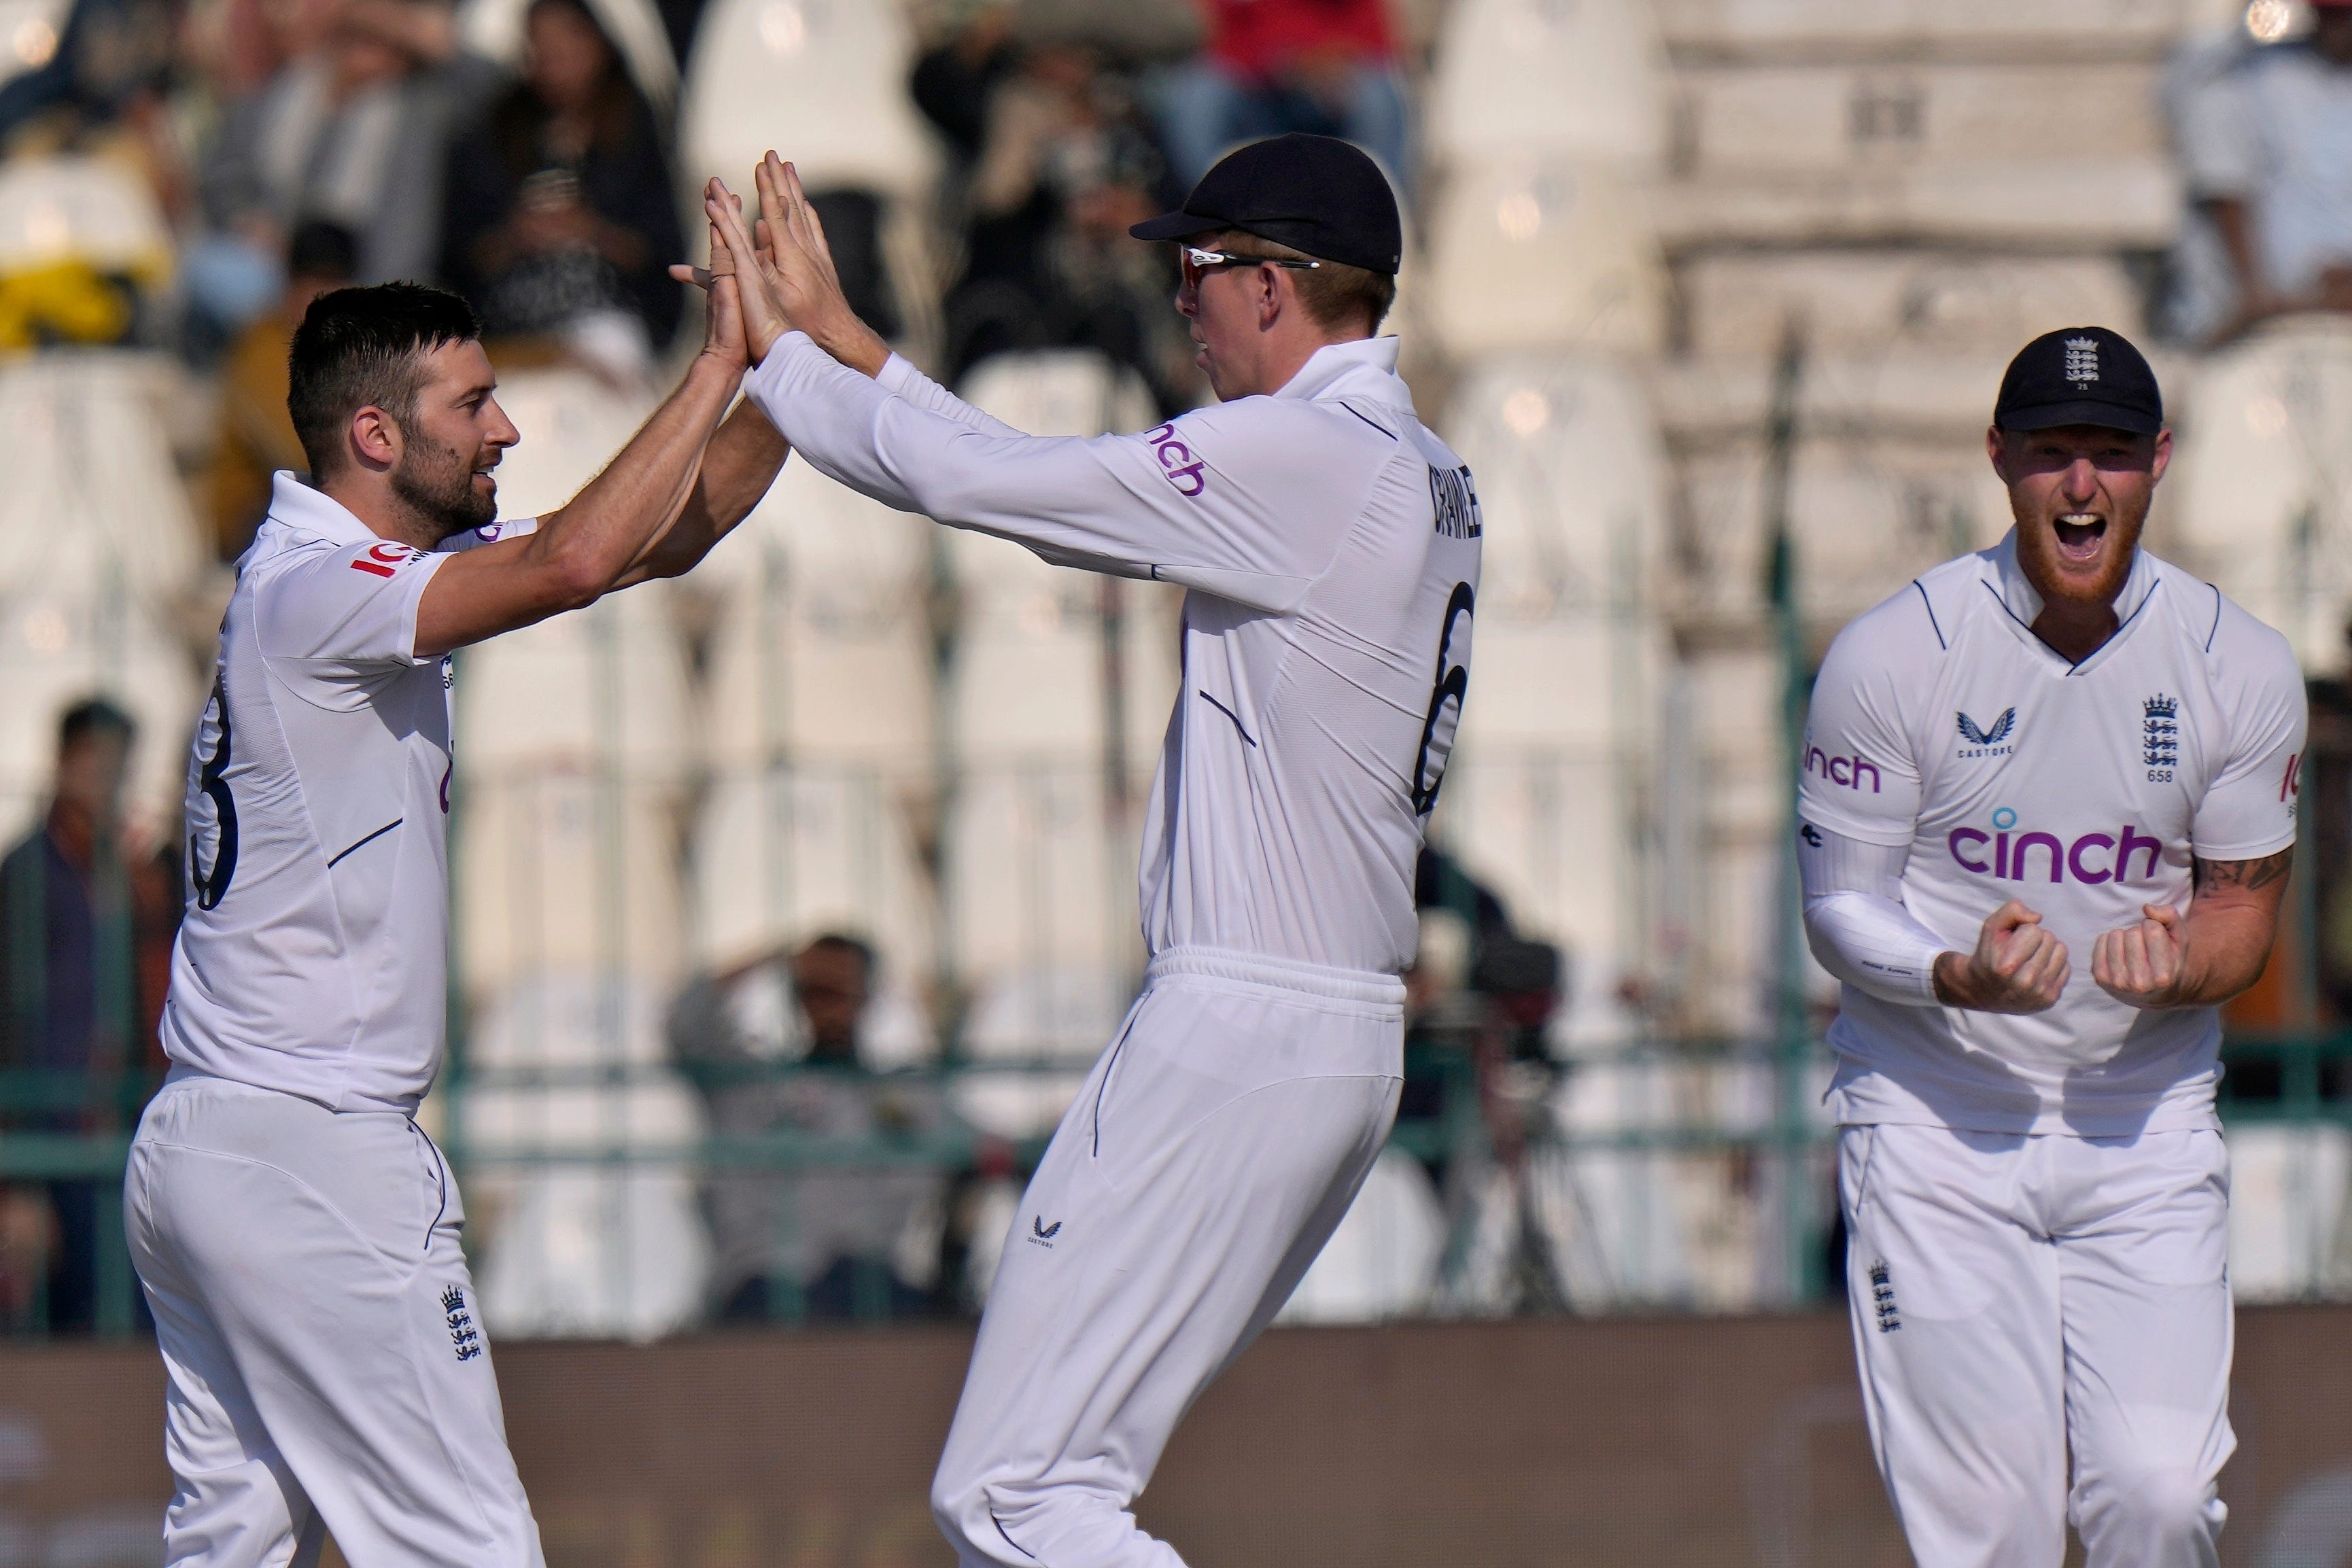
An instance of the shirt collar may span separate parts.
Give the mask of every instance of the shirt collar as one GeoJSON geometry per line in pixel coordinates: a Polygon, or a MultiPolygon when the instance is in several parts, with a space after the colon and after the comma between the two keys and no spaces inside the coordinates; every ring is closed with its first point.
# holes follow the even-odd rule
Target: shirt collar
{"type": "Polygon", "coordinates": [[[1278,397],[1336,401],[1354,397],[1413,412],[1410,391],[1396,373],[1401,340],[1392,335],[1325,345],[1318,350],[1290,381],[1274,394],[1278,397]]]}
{"type": "Polygon", "coordinates": [[[369,543],[382,538],[341,505],[311,485],[309,476],[281,469],[273,475],[273,490],[267,520],[294,531],[324,538],[337,544],[369,543]]]}
{"type": "MultiPolygon", "coordinates": [[[[2044,601],[2023,572],[2017,559],[2017,530],[2013,525],[2000,543],[1988,552],[1993,569],[1994,585],[2012,615],[2022,624],[2030,628],[2044,608],[2044,601]]],[[[2113,604],[2119,625],[2131,620],[2155,588],[2156,570],[2146,549],[2136,546],[2132,563],[2124,584],[2113,604]]]]}

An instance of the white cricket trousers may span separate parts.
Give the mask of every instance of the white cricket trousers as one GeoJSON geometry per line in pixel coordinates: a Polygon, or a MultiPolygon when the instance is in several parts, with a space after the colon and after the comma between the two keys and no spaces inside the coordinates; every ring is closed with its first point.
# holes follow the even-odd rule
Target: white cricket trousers
{"type": "Polygon", "coordinates": [[[1144,990],[1055,1133],[1013,1223],[932,1492],[932,1507],[963,1568],[1183,1568],[1176,1551],[1140,1531],[1129,1511],[1189,1405],[1274,1318],[1344,1215],[1387,1138],[1402,1080],[1402,985],[1392,977],[1202,948],[1173,948],[1152,960],[1144,990]]]}
{"type": "Polygon", "coordinates": [[[2061,1568],[2070,1520],[2083,1539],[2088,1568],[2213,1568],[2226,1510],[2216,1495],[2216,1477],[2235,1446],[2226,1415],[2233,1321],[2226,1273],[2228,1161],[2220,1133],[2185,1130],[2117,1138],[1977,1134],[1924,1125],[1847,1126],[1840,1136],[1841,1187],[1849,1228],[1848,1290],[1868,1421],[1881,1471],[1919,1568],[2061,1568]]]}
{"type": "Polygon", "coordinates": [[[164,1518],[165,1563],[205,1568],[308,1568],[329,1531],[353,1568],[540,1568],[538,1532],[506,1444],[500,1404],[459,1239],[463,1215],[446,1162],[410,1118],[395,1113],[331,1112],[308,1099],[178,1070],[146,1110],[131,1153],[126,1183],[127,1230],[168,1373],[165,1443],[176,1489],[164,1518]]]}

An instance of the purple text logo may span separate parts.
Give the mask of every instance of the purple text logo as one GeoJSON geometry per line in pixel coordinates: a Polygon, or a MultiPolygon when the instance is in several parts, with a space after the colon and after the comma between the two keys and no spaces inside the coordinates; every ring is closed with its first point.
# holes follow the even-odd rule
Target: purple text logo
{"type": "Polygon", "coordinates": [[[1860,791],[1864,775],[1868,775],[1870,793],[1882,793],[1881,777],[1876,767],[1860,757],[1832,757],[1817,747],[1808,747],[1804,769],[1809,773],[1819,772],[1834,784],[1860,791]]]}
{"type": "Polygon", "coordinates": [[[1171,422],[1146,433],[1145,438],[1155,447],[1159,462],[1172,485],[1187,497],[1197,497],[1205,491],[1204,462],[1195,456],[1185,444],[1176,438],[1176,425],[1171,422]]]}
{"type": "Polygon", "coordinates": [[[2162,841],[2126,822],[2116,834],[2092,831],[2068,841],[2047,831],[2012,832],[2017,821],[2015,811],[2004,807],[1992,815],[1992,832],[1962,826],[1948,834],[1948,846],[1954,861],[1968,873],[2019,882],[2045,878],[2053,884],[2071,879],[2084,885],[2154,880],[2161,860],[2162,841]]]}

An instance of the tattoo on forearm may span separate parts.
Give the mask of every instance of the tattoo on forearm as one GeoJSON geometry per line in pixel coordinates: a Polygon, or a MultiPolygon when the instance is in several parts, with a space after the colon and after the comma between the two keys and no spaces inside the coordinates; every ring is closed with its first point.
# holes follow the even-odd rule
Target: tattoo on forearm
{"type": "Polygon", "coordinates": [[[2213,861],[2199,858],[2194,861],[2194,886],[2200,894],[2210,891],[2256,891],[2284,881],[2289,875],[2294,852],[2291,848],[2260,859],[2231,861],[2213,861]]]}

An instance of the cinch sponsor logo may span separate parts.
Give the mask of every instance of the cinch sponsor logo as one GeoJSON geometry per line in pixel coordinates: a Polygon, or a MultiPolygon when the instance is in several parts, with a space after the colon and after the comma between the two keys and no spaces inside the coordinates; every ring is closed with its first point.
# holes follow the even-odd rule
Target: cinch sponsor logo
{"type": "Polygon", "coordinates": [[[2037,880],[2043,875],[2053,883],[2071,880],[2086,884],[2154,880],[2164,847],[2159,838],[2138,832],[2134,825],[2125,823],[2116,834],[2090,832],[2068,841],[2046,831],[2013,832],[2017,820],[2014,810],[2004,807],[1992,813],[1992,832],[1963,826],[1948,834],[1948,846],[1954,861],[1966,872],[2015,881],[2037,880]],[[2135,877],[2135,865],[2145,865],[2135,877]]]}
{"type": "Polygon", "coordinates": [[[1831,757],[1817,746],[1808,748],[1804,770],[1809,773],[1819,772],[1834,784],[1858,790],[1862,789],[1864,774],[1868,775],[1870,793],[1883,793],[1879,769],[1860,757],[1831,757]]]}
{"type": "Polygon", "coordinates": [[[1205,491],[1204,460],[1197,459],[1186,444],[1176,438],[1176,423],[1171,422],[1146,433],[1145,438],[1155,447],[1159,462],[1172,485],[1187,497],[1197,497],[1205,491]]]}

